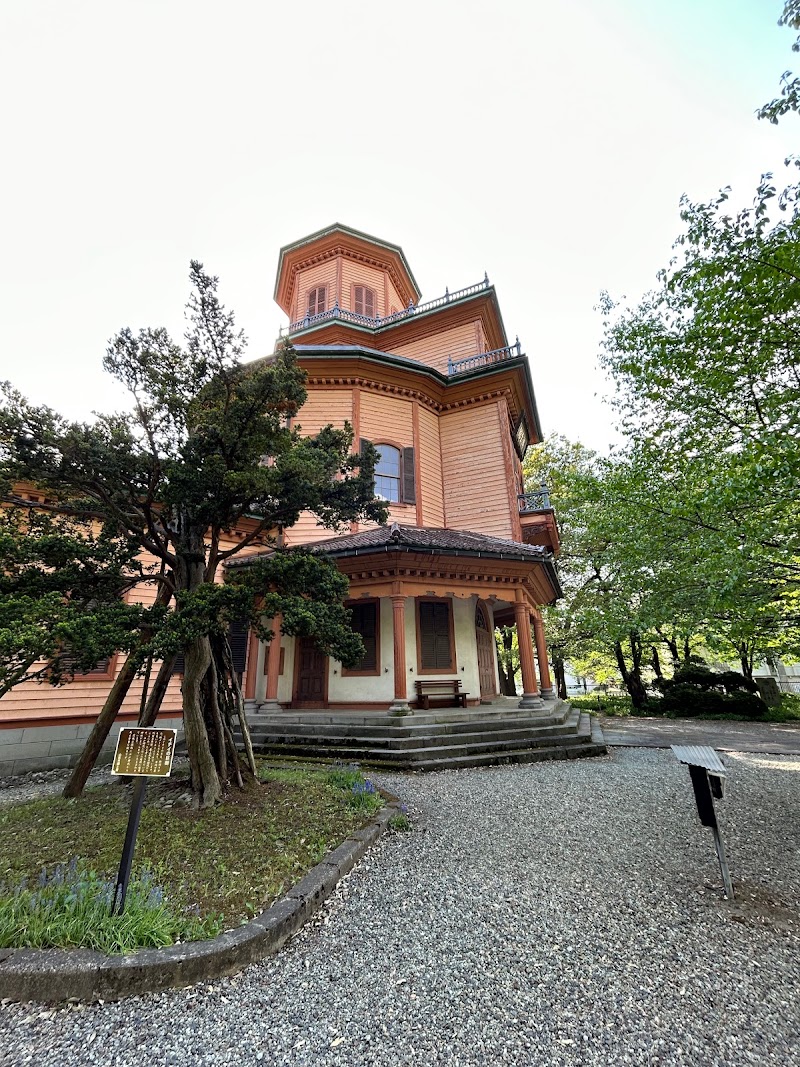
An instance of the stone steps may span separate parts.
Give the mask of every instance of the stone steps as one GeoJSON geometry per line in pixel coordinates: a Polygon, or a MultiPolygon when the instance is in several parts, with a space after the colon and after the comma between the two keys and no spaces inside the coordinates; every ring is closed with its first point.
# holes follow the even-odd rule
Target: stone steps
{"type": "Polygon", "coordinates": [[[499,714],[487,717],[482,707],[474,719],[462,710],[459,717],[436,721],[435,715],[420,723],[416,716],[405,718],[317,713],[292,713],[253,717],[251,732],[254,749],[259,754],[286,760],[329,760],[402,770],[430,770],[581,757],[605,754],[607,750],[598,724],[564,702],[545,712],[512,714],[501,708],[499,714]]]}

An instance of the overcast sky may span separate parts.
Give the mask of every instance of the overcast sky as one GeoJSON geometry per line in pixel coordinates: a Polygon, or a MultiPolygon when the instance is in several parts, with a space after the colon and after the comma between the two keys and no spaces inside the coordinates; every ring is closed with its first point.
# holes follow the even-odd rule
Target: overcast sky
{"type": "Polygon", "coordinates": [[[122,403],[100,368],[106,342],[119,328],[164,325],[181,337],[189,260],[196,257],[220,278],[221,295],[249,336],[251,358],[270,352],[284,317],[272,298],[279,247],[336,221],[402,245],[426,300],[488,277],[495,284],[511,342],[517,334],[530,358],[543,426],[602,449],[611,439],[612,411],[600,401],[605,384],[595,367],[602,322],[595,308],[601,289],[634,300],[651,286],[679,231],[678,202],[682,192],[703,200],[730,183],[736,199],[748,201],[762,170],[782,170],[782,158],[800,147],[795,115],[777,127],[755,120],[754,110],[777,93],[780,74],[794,62],[791,31],[779,28],[780,0],[409,0],[404,3],[165,0],[28,0],[5,4],[0,15],[0,88],[4,102],[0,306],[0,373],[30,397],[80,419],[122,403]]]}

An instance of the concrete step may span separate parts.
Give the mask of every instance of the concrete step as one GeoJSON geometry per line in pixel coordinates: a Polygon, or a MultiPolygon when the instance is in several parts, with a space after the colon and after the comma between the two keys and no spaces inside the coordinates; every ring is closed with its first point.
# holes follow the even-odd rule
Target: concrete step
{"type": "Polygon", "coordinates": [[[433,739],[430,745],[399,749],[375,746],[366,741],[359,744],[358,739],[294,740],[283,738],[271,744],[257,747],[256,752],[266,755],[317,756],[326,755],[345,762],[369,763],[382,762],[415,766],[419,763],[445,759],[465,758],[494,753],[503,753],[540,748],[549,748],[555,745],[576,747],[591,744],[591,731],[575,731],[568,734],[545,736],[532,736],[502,740],[486,735],[475,742],[460,744],[441,744],[441,739],[433,739]]]}
{"type": "Polygon", "coordinates": [[[333,712],[329,710],[292,710],[250,714],[248,720],[252,727],[278,725],[282,727],[288,724],[319,725],[332,725],[346,727],[414,729],[436,724],[449,724],[452,729],[469,728],[473,722],[523,721],[543,725],[553,725],[563,722],[571,710],[567,702],[548,703],[543,710],[535,711],[501,707],[482,706],[468,709],[457,708],[446,711],[424,711],[414,710],[408,715],[400,716],[385,711],[367,712],[333,712]]]}
{"type": "Polygon", "coordinates": [[[355,743],[390,749],[404,749],[428,746],[446,741],[454,745],[471,744],[486,738],[500,740],[524,739],[532,736],[543,737],[556,736],[577,728],[579,718],[576,711],[563,725],[535,726],[528,724],[502,724],[474,723],[471,729],[452,730],[448,725],[436,725],[408,730],[341,728],[330,726],[302,724],[285,725],[280,729],[259,727],[251,729],[251,739],[255,747],[266,746],[281,742],[288,743],[341,744],[351,740],[355,743]]]}

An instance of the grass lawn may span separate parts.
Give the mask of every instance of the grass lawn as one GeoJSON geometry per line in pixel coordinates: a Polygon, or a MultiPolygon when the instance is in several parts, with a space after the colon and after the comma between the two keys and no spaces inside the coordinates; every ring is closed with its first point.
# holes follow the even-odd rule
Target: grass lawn
{"type": "MultiPolygon", "coordinates": [[[[171,923],[144,924],[145,932],[117,945],[111,932],[111,950],[209,936],[246,920],[266,907],[357,828],[365,824],[383,802],[359,772],[351,769],[328,772],[296,768],[280,770],[261,764],[259,781],[251,781],[244,791],[233,788],[219,807],[197,812],[188,802],[188,768],[179,768],[171,779],[150,781],[140,824],[133,869],[141,891],[130,895],[124,918],[134,920],[136,910],[169,911],[171,923]]],[[[83,893],[98,898],[98,885],[104,882],[106,899],[92,904],[97,914],[107,915],[108,878],[115,882],[130,808],[131,787],[118,782],[89,790],[78,800],[50,797],[0,808],[0,945],[20,947],[26,944],[87,944],[73,922],[65,926],[57,917],[65,903],[75,911],[75,896],[83,893]],[[36,910],[52,913],[52,922],[40,922],[36,910]],[[31,913],[22,915],[20,900],[31,913]]]]}

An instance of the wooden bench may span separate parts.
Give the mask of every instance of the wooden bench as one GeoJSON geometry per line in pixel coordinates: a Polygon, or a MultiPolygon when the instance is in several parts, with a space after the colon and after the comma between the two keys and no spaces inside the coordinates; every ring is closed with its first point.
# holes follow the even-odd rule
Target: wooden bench
{"type": "Polygon", "coordinates": [[[459,678],[453,679],[419,680],[414,683],[417,691],[417,703],[420,708],[429,709],[431,699],[444,702],[446,706],[461,706],[466,708],[467,693],[461,691],[461,682],[459,678]]]}

